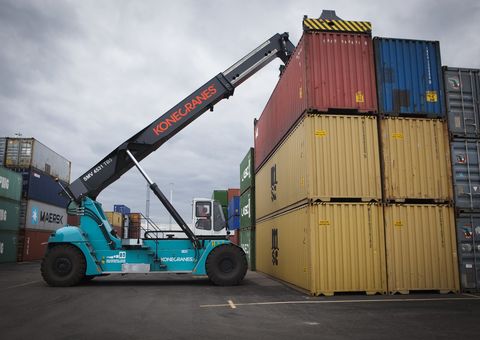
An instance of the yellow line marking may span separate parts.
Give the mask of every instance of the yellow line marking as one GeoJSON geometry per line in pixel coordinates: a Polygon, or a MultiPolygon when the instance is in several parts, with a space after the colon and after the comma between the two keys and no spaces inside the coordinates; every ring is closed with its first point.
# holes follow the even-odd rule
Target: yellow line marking
{"type": "Polygon", "coordinates": [[[26,286],[32,284],[39,282],[40,281],[33,281],[25,283],[12,286],[5,288],[4,290],[15,288],[26,286]]]}
{"type": "Polygon", "coordinates": [[[250,303],[239,303],[233,304],[232,300],[228,300],[228,304],[220,304],[204,305],[200,305],[200,308],[223,307],[228,307],[235,308],[238,306],[250,306],[273,305],[303,304],[324,304],[347,303],[359,303],[382,302],[427,302],[436,301],[471,300],[479,300],[479,298],[475,296],[476,297],[456,298],[422,298],[390,299],[375,299],[367,300],[363,299],[357,300],[318,300],[314,301],[310,300],[306,301],[303,300],[293,301],[254,302],[250,303]]]}

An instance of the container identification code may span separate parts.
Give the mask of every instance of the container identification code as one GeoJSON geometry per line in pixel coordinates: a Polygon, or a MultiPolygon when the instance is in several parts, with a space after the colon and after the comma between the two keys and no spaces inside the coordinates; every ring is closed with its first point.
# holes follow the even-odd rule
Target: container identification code
{"type": "Polygon", "coordinates": [[[1,176],[0,177],[0,188],[3,189],[8,190],[9,188],[9,179],[5,177],[1,176]]]}
{"type": "Polygon", "coordinates": [[[395,139],[403,139],[404,137],[403,133],[399,132],[395,132],[397,133],[393,133],[392,136],[395,139]]]}
{"type": "Polygon", "coordinates": [[[316,130],[315,132],[315,136],[319,137],[323,137],[327,136],[328,132],[325,130],[316,130]]]}

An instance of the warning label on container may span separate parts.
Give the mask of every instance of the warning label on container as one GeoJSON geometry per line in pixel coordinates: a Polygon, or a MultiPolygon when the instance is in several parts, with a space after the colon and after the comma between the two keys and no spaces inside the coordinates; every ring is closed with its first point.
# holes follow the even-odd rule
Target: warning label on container
{"type": "Polygon", "coordinates": [[[397,133],[392,133],[392,137],[395,139],[403,139],[404,137],[403,133],[399,132],[395,132],[397,133]]]}
{"type": "Polygon", "coordinates": [[[437,92],[435,91],[426,91],[426,98],[427,102],[436,102],[438,101],[437,92]]]}
{"type": "Polygon", "coordinates": [[[395,228],[402,228],[403,226],[403,222],[401,221],[395,221],[394,224],[395,228]]]}
{"type": "Polygon", "coordinates": [[[357,91],[355,95],[356,99],[356,102],[359,103],[364,103],[364,95],[362,91],[357,91]]]}
{"type": "Polygon", "coordinates": [[[330,225],[330,221],[328,220],[320,220],[319,223],[319,225],[325,225],[323,226],[330,225]]]}
{"type": "Polygon", "coordinates": [[[316,130],[315,132],[315,136],[319,137],[323,137],[327,136],[328,132],[325,130],[316,130]]]}

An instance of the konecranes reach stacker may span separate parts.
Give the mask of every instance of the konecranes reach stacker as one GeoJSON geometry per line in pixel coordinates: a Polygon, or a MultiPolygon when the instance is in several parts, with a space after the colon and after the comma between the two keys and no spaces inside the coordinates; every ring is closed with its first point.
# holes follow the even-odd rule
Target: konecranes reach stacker
{"type": "Polygon", "coordinates": [[[276,34],[225,71],[214,77],[159,118],[127,140],[74,182],[63,190],[72,199],[67,209],[67,213],[80,215],[80,227],[66,226],[53,233],[49,238],[46,254],[41,265],[41,272],[45,281],[52,286],[71,286],[98,276],[114,273],[188,273],[194,275],[207,275],[215,285],[235,285],[241,282],[247,272],[247,263],[244,250],[228,241],[225,219],[221,207],[217,202],[207,199],[193,199],[193,223],[191,229],[185,222],[161,191],[140,166],[139,162],[208,110],[212,110],[216,103],[233,95],[234,89],[268,63],[278,57],[286,64],[295,47],[288,39],[288,33],[276,34]],[[174,219],[181,229],[181,233],[166,234],[155,230],[143,232],[143,237],[138,239],[120,239],[108,222],[101,205],[96,199],[100,192],[134,166],[137,167],[148,183],[151,189],[174,219]]]}

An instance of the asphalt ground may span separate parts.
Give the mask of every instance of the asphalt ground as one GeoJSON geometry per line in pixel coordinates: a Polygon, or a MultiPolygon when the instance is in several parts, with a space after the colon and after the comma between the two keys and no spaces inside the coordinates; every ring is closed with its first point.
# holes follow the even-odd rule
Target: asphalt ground
{"type": "Polygon", "coordinates": [[[332,297],[314,297],[308,296],[260,273],[249,272],[241,285],[234,287],[219,287],[211,285],[208,279],[174,275],[112,275],[95,279],[79,286],[66,288],[52,288],[45,284],[40,276],[39,263],[0,264],[0,339],[205,339],[480,339],[480,296],[465,294],[458,295],[424,294],[384,296],[345,295],[332,297]]]}

